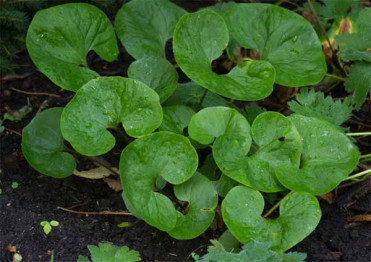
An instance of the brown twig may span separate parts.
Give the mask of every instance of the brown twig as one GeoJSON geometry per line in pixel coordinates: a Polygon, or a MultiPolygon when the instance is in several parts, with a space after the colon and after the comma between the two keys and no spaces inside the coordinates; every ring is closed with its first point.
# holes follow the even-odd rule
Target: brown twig
{"type": "Polygon", "coordinates": [[[65,208],[61,207],[57,207],[57,209],[60,209],[67,212],[76,214],[93,215],[118,215],[129,216],[133,216],[133,214],[129,212],[121,211],[100,211],[96,212],[82,211],[78,211],[65,208]]]}
{"type": "Polygon", "coordinates": [[[107,169],[111,172],[119,177],[120,177],[120,173],[118,172],[110,166],[105,163],[97,158],[98,157],[86,157],[94,163],[107,169]]]}
{"type": "Polygon", "coordinates": [[[28,73],[21,75],[17,75],[13,74],[9,75],[5,75],[0,78],[0,81],[10,81],[24,79],[28,77],[34,73],[35,72],[30,72],[32,73],[28,73]]]}
{"type": "Polygon", "coordinates": [[[19,136],[22,137],[22,134],[19,132],[10,128],[5,127],[5,131],[6,130],[19,136]]]}
{"type": "Polygon", "coordinates": [[[60,98],[62,96],[55,94],[48,93],[42,92],[31,92],[25,91],[15,88],[9,88],[12,90],[23,94],[34,95],[48,96],[60,98]]]}

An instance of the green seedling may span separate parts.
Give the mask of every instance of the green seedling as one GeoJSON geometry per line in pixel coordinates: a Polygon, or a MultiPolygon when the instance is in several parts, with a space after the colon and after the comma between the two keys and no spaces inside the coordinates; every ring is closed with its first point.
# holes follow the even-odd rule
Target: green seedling
{"type": "Polygon", "coordinates": [[[55,220],[51,220],[50,222],[48,221],[44,221],[40,222],[41,227],[42,225],[43,230],[46,235],[50,234],[50,233],[52,229],[52,227],[56,227],[59,226],[59,222],[55,220]]]}

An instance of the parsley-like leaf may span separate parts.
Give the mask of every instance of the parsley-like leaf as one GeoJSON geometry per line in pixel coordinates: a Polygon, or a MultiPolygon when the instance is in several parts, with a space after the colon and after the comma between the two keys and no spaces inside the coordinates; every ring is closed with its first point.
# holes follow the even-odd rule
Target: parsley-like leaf
{"type": "Polygon", "coordinates": [[[279,253],[270,249],[272,244],[268,243],[255,241],[250,242],[242,247],[242,250],[238,253],[227,252],[224,248],[222,244],[216,240],[211,240],[212,246],[209,246],[207,254],[200,258],[197,256],[193,256],[196,262],[301,262],[305,260],[307,254],[294,252],[285,254],[283,253],[279,253]]]}
{"type": "MultiPolygon", "coordinates": [[[[89,245],[88,248],[91,254],[91,261],[94,262],[123,262],[121,261],[130,262],[136,262],[141,260],[140,256],[138,251],[131,250],[126,246],[119,247],[107,242],[108,243],[99,243],[98,246],[89,245]]],[[[88,258],[80,255],[77,262],[90,262],[88,258]]]]}
{"type": "Polygon", "coordinates": [[[324,93],[320,92],[316,92],[312,89],[303,88],[296,96],[296,101],[289,101],[288,104],[292,111],[301,115],[320,118],[332,123],[336,125],[340,125],[349,119],[351,115],[353,109],[351,105],[351,99],[349,98],[345,99],[344,102],[339,101],[334,101],[331,96],[324,97],[324,93]]]}

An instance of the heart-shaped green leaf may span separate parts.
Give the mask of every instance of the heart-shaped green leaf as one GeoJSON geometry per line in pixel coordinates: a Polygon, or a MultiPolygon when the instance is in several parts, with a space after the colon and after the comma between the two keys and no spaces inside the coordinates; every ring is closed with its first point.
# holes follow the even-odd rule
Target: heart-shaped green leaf
{"type": "Polygon", "coordinates": [[[292,190],[302,192],[308,192],[317,195],[323,194],[332,190],[355,169],[359,160],[359,155],[356,148],[346,136],[346,135],[335,126],[328,122],[320,119],[293,114],[289,118],[293,123],[299,132],[303,142],[303,148],[300,167],[291,165],[289,166],[285,165],[280,167],[276,170],[276,175],[280,182],[286,187],[292,190]]]}
{"type": "Polygon", "coordinates": [[[88,4],[80,3],[72,3],[53,7],[39,11],[34,17],[29,28],[26,41],[28,53],[38,69],[57,85],[67,90],[76,91],[82,86],[90,80],[99,76],[96,72],[88,68],[86,56],[89,51],[93,50],[103,59],[110,62],[117,58],[119,52],[115,33],[109,20],[103,12],[96,7],[88,4]]]}
{"type": "Polygon", "coordinates": [[[246,119],[235,109],[223,107],[209,107],[200,111],[192,117],[188,129],[190,137],[198,142],[198,143],[206,145],[214,142],[213,151],[214,158],[219,168],[227,175],[239,182],[250,186],[251,185],[246,176],[245,169],[245,158],[249,150],[251,145],[250,126],[246,119]]]}
{"type": "Polygon", "coordinates": [[[162,119],[162,110],[157,93],[146,85],[136,80],[119,77],[100,77],[90,81],[79,90],[63,111],[61,122],[61,127],[63,136],[79,153],[90,156],[100,155],[105,153],[112,149],[115,144],[115,138],[106,128],[117,128],[120,122],[129,136],[135,137],[139,137],[150,133],[160,126],[162,119]]]}
{"type": "Polygon", "coordinates": [[[60,129],[60,121],[63,108],[52,108],[46,110],[35,116],[31,122],[22,130],[22,151],[27,161],[34,169],[43,174],[58,178],[63,178],[72,174],[76,167],[76,163],[74,157],[70,154],[62,151],[65,149],[64,141],[60,129]]]}
{"type": "Polygon", "coordinates": [[[228,44],[229,38],[229,32],[227,26],[222,17],[215,12],[210,10],[202,10],[195,13],[187,14],[182,17],[179,21],[174,32],[173,39],[173,46],[175,58],[182,71],[193,81],[197,83],[211,91],[230,98],[241,100],[258,100],[266,97],[272,92],[275,75],[275,71],[272,65],[265,61],[250,61],[244,62],[236,66],[227,75],[219,75],[213,72],[211,68],[211,63],[220,56],[228,44]]]}
{"type": "Polygon", "coordinates": [[[229,191],[233,188],[239,184],[234,180],[223,174],[222,174],[219,179],[220,180],[214,181],[213,181],[216,190],[220,196],[225,197],[229,191]]]}
{"type": "Polygon", "coordinates": [[[189,125],[191,118],[195,113],[194,110],[189,107],[181,105],[177,105],[173,106],[163,107],[163,121],[160,127],[159,128],[160,131],[168,131],[176,133],[181,134],[183,135],[184,129],[189,125]]]}
{"type": "Polygon", "coordinates": [[[120,160],[120,166],[121,180],[123,188],[123,198],[128,209],[141,219],[163,231],[170,231],[177,225],[178,213],[170,199],[160,193],[153,192],[153,187],[157,177],[161,177],[172,184],[182,184],[193,176],[198,166],[198,155],[188,139],[180,135],[168,132],[158,132],[139,138],[128,145],[122,152],[120,160]]]}
{"type": "Polygon", "coordinates": [[[320,82],[324,76],[327,69],[324,54],[323,55],[321,44],[315,31],[311,25],[306,19],[292,11],[277,6],[264,4],[236,4],[233,8],[224,14],[229,29],[232,36],[242,47],[258,51],[262,60],[269,62],[274,67],[276,74],[275,82],[282,85],[291,87],[311,85],[320,82]]]}
{"type": "Polygon", "coordinates": [[[211,224],[213,221],[215,213],[215,209],[218,203],[218,195],[214,188],[213,183],[201,174],[197,173],[190,179],[181,185],[176,185],[174,188],[175,195],[179,200],[188,202],[187,212],[184,216],[181,212],[177,212],[177,217],[178,215],[176,226],[172,230],[168,231],[169,235],[177,239],[191,239],[196,237],[203,233],[211,224]]]}
{"type": "Polygon", "coordinates": [[[301,147],[301,139],[299,134],[293,124],[281,114],[274,112],[269,112],[261,113],[255,120],[252,126],[250,136],[250,128],[246,119],[234,109],[219,107],[210,107],[202,110],[192,117],[189,127],[189,134],[191,138],[202,144],[211,144],[216,137],[213,147],[213,154],[215,161],[222,172],[226,175],[240,183],[248,186],[252,186],[264,192],[275,192],[285,190],[275,177],[275,169],[281,165],[290,165],[299,166],[301,147]],[[251,144],[251,136],[258,148],[257,151],[248,156],[251,144]]]}
{"type": "Polygon", "coordinates": [[[188,106],[197,111],[203,108],[214,106],[224,106],[228,107],[228,101],[220,96],[212,92],[207,92],[202,101],[202,98],[206,89],[203,88],[197,84],[192,82],[188,82],[190,83],[179,84],[176,90],[173,94],[164,104],[165,106],[176,105],[184,105],[188,106]]]}
{"type": "Polygon", "coordinates": [[[255,152],[247,158],[247,165],[246,174],[248,179],[256,189],[265,192],[275,192],[285,190],[285,188],[280,184],[275,175],[276,168],[283,165],[299,167],[300,157],[302,148],[301,137],[292,122],[284,116],[276,112],[265,112],[258,115],[255,119],[251,128],[252,139],[258,147],[257,151],[255,152]]]}
{"type": "Polygon", "coordinates": [[[245,244],[251,241],[268,242],[272,242],[272,250],[284,251],[292,247],[301,241],[311,233],[316,227],[320,221],[321,213],[318,201],[314,196],[308,193],[301,193],[297,192],[287,195],[282,201],[280,205],[280,216],[276,219],[266,219],[261,216],[264,208],[264,198],[258,191],[242,186],[237,186],[230,191],[222,203],[222,213],[224,221],[231,232],[239,241],[245,244]]]}
{"type": "Polygon", "coordinates": [[[178,81],[178,75],[174,67],[166,60],[162,58],[156,57],[145,57],[136,61],[131,64],[128,70],[128,77],[138,80],[144,83],[156,91],[159,96],[162,103],[173,94],[177,87],[178,81]]]}
{"type": "Polygon", "coordinates": [[[128,53],[136,59],[142,58],[143,56],[164,57],[165,55],[165,44],[167,40],[171,38],[176,24],[181,16],[186,13],[183,9],[167,0],[158,0],[154,1],[142,0],[133,0],[128,3],[124,4],[117,14],[115,20],[115,27],[118,37],[128,53]]]}

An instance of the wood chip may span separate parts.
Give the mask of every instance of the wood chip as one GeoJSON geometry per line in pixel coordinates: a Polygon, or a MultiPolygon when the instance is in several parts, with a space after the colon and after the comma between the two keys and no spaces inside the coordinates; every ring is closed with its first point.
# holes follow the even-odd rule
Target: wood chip
{"type": "Polygon", "coordinates": [[[360,215],[357,215],[350,217],[347,218],[347,221],[350,222],[371,222],[371,214],[364,214],[360,215]]]}

